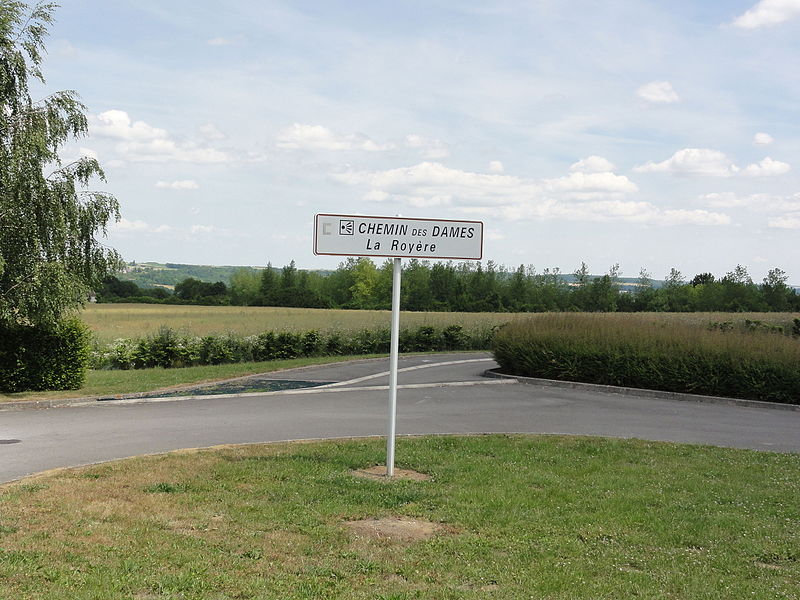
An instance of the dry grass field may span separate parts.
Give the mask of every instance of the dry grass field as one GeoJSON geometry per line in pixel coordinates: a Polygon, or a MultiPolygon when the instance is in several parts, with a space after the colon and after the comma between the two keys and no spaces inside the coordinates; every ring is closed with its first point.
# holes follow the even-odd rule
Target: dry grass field
{"type": "MultiPolygon", "coordinates": [[[[390,312],[267,307],[150,305],[144,304],[94,304],[86,307],[81,316],[91,329],[100,344],[119,338],[132,338],[154,333],[164,324],[178,331],[198,335],[232,332],[244,335],[256,334],[271,330],[305,331],[314,329],[322,331],[363,329],[390,325],[390,312]]],[[[459,324],[466,328],[498,325],[521,319],[539,318],[546,313],[462,313],[404,312],[401,317],[401,327],[459,324]]],[[[799,313],[639,313],[636,318],[647,317],[657,322],[679,322],[706,326],[710,323],[730,321],[740,323],[747,319],[788,326],[794,318],[800,317],[799,313]]],[[[604,319],[626,321],[634,316],[630,313],[609,313],[600,315],[604,319]]]]}
{"type": "MultiPolygon", "coordinates": [[[[156,332],[163,324],[178,331],[198,335],[232,332],[244,335],[251,335],[273,330],[308,331],[350,330],[390,326],[390,311],[367,311],[266,307],[151,305],[144,304],[96,304],[87,306],[80,316],[90,327],[98,342],[104,343],[119,338],[138,337],[156,332]]],[[[401,317],[401,326],[408,327],[457,324],[466,327],[501,325],[522,316],[508,313],[428,313],[404,312],[401,317]]]]}

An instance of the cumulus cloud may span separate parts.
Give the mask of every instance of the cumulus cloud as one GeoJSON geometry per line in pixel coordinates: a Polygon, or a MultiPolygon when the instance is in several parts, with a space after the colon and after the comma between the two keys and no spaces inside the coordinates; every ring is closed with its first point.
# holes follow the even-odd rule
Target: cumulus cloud
{"type": "Polygon", "coordinates": [[[783,162],[767,157],[756,163],[751,164],[741,169],[737,166],[722,152],[710,149],[687,148],[678,151],[667,160],[657,163],[650,161],[634,168],[634,172],[663,172],[678,175],[725,177],[740,175],[751,177],[765,177],[781,175],[789,171],[791,167],[788,163],[783,162]]]}
{"type": "Polygon", "coordinates": [[[502,162],[498,160],[493,160],[489,162],[488,169],[489,173],[504,173],[504,166],[502,162]]]}
{"type": "Polygon", "coordinates": [[[294,123],[291,127],[282,130],[277,137],[277,147],[288,149],[319,150],[329,151],[360,150],[370,152],[384,151],[393,148],[394,144],[378,144],[366,136],[359,134],[338,134],[324,126],[294,123]]]}
{"type": "Polygon", "coordinates": [[[90,119],[90,135],[117,140],[116,151],[126,160],[137,162],[172,162],[217,163],[229,162],[231,158],[224,152],[190,142],[179,142],[171,138],[164,129],[154,127],[142,121],[133,121],[126,112],[118,110],[110,110],[90,119]]]}
{"type": "Polygon", "coordinates": [[[691,210],[677,209],[679,210],[664,210],[660,216],[665,224],[676,225],[692,224],[695,225],[727,225],[731,223],[731,219],[728,215],[699,209],[691,210]]]}
{"type": "Polygon", "coordinates": [[[759,132],[754,135],[753,143],[757,145],[767,145],[771,144],[774,140],[773,136],[763,132],[759,132]]]}
{"type": "Polygon", "coordinates": [[[449,148],[446,143],[438,139],[429,139],[423,136],[416,134],[411,134],[406,136],[405,143],[406,147],[420,150],[423,158],[430,159],[438,159],[447,158],[450,154],[449,148]]]}
{"type": "Polygon", "coordinates": [[[755,5],[743,14],[736,18],[732,23],[736,27],[749,30],[776,25],[794,18],[800,16],[800,0],[762,0],[755,5]]]}
{"type": "Polygon", "coordinates": [[[610,172],[614,170],[615,166],[608,160],[599,156],[593,155],[582,159],[574,163],[570,167],[570,171],[574,172],[591,173],[610,172]]]}
{"type": "Polygon", "coordinates": [[[638,191],[638,187],[625,176],[619,175],[609,172],[586,173],[582,172],[572,172],[567,176],[559,178],[545,180],[545,190],[560,192],[579,192],[626,193],[638,191]]]}
{"type": "Polygon", "coordinates": [[[195,190],[200,188],[196,181],[192,180],[176,180],[171,182],[163,181],[158,181],[154,186],[161,189],[182,190],[195,190]]]}
{"type": "Polygon", "coordinates": [[[637,89],[636,94],[639,98],[651,103],[658,103],[662,104],[679,102],[680,98],[673,88],[670,82],[666,81],[654,81],[643,85],[637,89]]]}
{"type": "Polygon", "coordinates": [[[534,180],[493,173],[479,173],[450,168],[435,162],[424,162],[410,167],[377,171],[352,171],[330,175],[334,180],[347,185],[369,188],[368,196],[375,201],[384,202],[391,201],[414,207],[432,207],[447,206],[466,215],[491,215],[510,220],[535,219],[555,219],[597,221],[616,221],[636,223],[725,225],[731,222],[727,215],[704,210],[664,210],[648,202],[626,199],[626,195],[637,191],[638,187],[626,177],[609,172],[585,173],[576,171],[559,178],[534,180]]]}
{"type": "Polygon", "coordinates": [[[800,214],[795,215],[789,215],[776,218],[768,221],[768,226],[772,228],[781,229],[785,229],[800,230],[800,214]]]}
{"type": "Polygon", "coordinates": [[[750,194],[742,195],[731,192],[715,192],[700,196],[700,202],[712,208],[747,208],[754,211],[764,213],[772,213],[781,212],[785,213],[794,212],[800,213],[800,192],[785,196],[770,194],[750,194]]]}
{"type": "Polygon", "coordinates": [[[120,220],[109,227],[110,231],[125,234],[162,234],[171,232],[172,228],[167,225],[163,225],[153,226],[141,220],[129,220],[125,218],[121,218],[120,220]]]}
{"type": "Polygon", "coordinates": [[[789,164],[781,161],[774,160],[770,157],[766,157],[757,163],[751,164],[744,168],[742,172],[743,175],[755,177],[762,177],[782,175],[788,172],[791,168],[789,164]]]}
{"type": "Polygon", "coordinates": [[[700,175],[726,177],[736,174],[739,170],[725,154],[717,150],[707,149],[687,148],[678,151],[670,158],[658,163],[652,161],[634,168],[634,172],[665,172],[680,175],[700,175]]]}
{"type": "Polygon", "coordinates": [[[127,141],[149,141],[159,139],[167,139],[167,132],[163,129],[153,127],[142,121],[133,121],[126,112],[119,110],[108,110],[91,119],[91,135],[127,141]]]}

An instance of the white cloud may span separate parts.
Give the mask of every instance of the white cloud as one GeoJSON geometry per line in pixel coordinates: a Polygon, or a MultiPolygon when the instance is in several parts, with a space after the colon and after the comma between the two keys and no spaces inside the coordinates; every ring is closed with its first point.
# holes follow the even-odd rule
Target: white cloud
{"type": "Polygon", "coordinates": [[[360,150],[370,152],[383,151],[393,148],[394,144],[378,144],[369,138],[360,134],[337,134],[326,127],[319,125],[300,124],[296,123],[290,127],[283,130],[277,135],[277,144],[279,148],[292,149],[338,151],[349,150],[360,150]]]}
{"type": "Polygon", "coordinates": [[[771,144],[774,140],[773,136],[763,132],[759,132],[754,135],[753,143],[757,145],[767,145],[771,144]]]}
{"type": "Polygon", "coordinates": [[[762,177],[782,175],[788,172],[791,168],[790,164],[783,162],[774,160],[769,157],[766,157],[757,163],[751,164],[744,168],[742,172],[743,175],[755,177],[762,177]]]}
{"type": "Polygon", "coordinates": [[[772,228],[781,229],[796,229],[800,230],[800,214],[796,215],[788,215],[776,218],[768,221],[768,226],[772,228]]]}
{"type": "Polygon", "coordinates": [[[724,192],[720,193],[716,192],[702,195],[699,198],[702,203],[715,208],[733,208],[747,206],[751,203],[751,197],[744,196],[740,196],[732,192],[724,192]]]}
{"type": "Polygon", "coordinates": [[[199,224],[197,225],[192,225],[189,229],[190,234],[194,235],[203,234],[227,234],[228,230],[220,228],[210,225],[203,225],[199,224]]]}
{"type": "Polygon", "coordinates": [[[610,172],[616,168],[609,160],[599,156],[593,155],[582,159],[570,166],[570,171],[576,172],[589,173],[610,172]]]}
{"type": "Polygon", "coordinates": [[[625,176],[615,174],[611,172],[588,173],[578,172],[573,172],[565,177],[545,180],[545,187],[548,191],[565,192],[576,192],[591,191],[613,193],[625,193],[638,191],[638,187],[625,176]]]}
{"type": "Polygon", "coordinates": [[[160,234],[169,232],[173,229],[167,225],[153,226],[141,220],[134,220],[132,221],[122,217],[120,220],[109,227],[110,231],[125,234],[133,233],[138,234],[153,233],[160,234]]]}
{"type": "Polygon", "coordinates": [[[691,210],[677,209],[679,210],[667,210],[663,211],[661,218],[665,224],[674,225],[727,225],[731,223],[731,219],[728,215],[699,209],[691,210]]]}
{"type": "Polygon", "coordinates": [[[228,136],[223,132],[212,123],[207,123],[200,126],[199,131],[202,136],[206,139],[216,141],[224,139],[228,136]]]}
{"type": "Polygon", "coordinates": [[[227,153],[208,147],[200,146],[192,142],[177,142],[169,137],[166,130],[154,127],[142,121],[133,121],[126,112],[118,110],[110,110],[90,119],[90,134],[117,140],[116,151],[126,160],[137,162],[181,162],[204,163],[223,163],[231,160],[227,153]]]}
{"type": "Polygon", "coordinates": [[[119,110],[109,110],[90,120],[90,131],[92,135],[127,141],[149,141],[168,138],[166,130],[153,127],[142,121],[133,122],[126,112],[119,110]]]}
{"type": "Polygon", "coordinates": [[[504,166],[502,162],[498,160],[493,160],[489,162],[488,169],[489,173],[504,173],[504,166]]]}
{"type": "Polygon", "coordinates": [[[154,185],[158,188],[164,189],[179,190],[195,190],[200,188],[196,181],[192,180],[176,180],[171,182],[159,181],[154,185]]]}
{"type": "Polygon", "coordinates": [[[787,212],[795,211],[800,213],[800,192],[790,195],[784,196],[761,193],[748,195],[741,195],[731,192],[705,194],[699,197],[701,202],[713,208],[747,208],[751,210],[764,213],[787,212]]]}
{"type": "Polygon", "coordinates": [[[739,170],[724,153],[716,150],[706,149],[687,148],[678,151],[670,158],[659,163],[649,162],[634,168],[634,172],[666,172],[678,175],[700,175],[726,177],[736,174],[739,170]]]}
{"type": "Polygon", "coordinates": [[[654,81],[643,85],[637,89],[636,94],[639,98],[652,103],[675,103],[681,100],[669,81],[654,81]]]}
{"type": "Polygon", "coordinates": [[[761,0],[757,4],[734,20],[732,24],[737,27],[744,29],[755,29],[778,24],[800,16],[800,0],[761,0]]]}
{"type": "Polygon", "coordinates": [[[625,200],[625,194],[637,191],[637,186],[626,177],[609,172],[593,173],[574,172],[563,177],[543,180],[528,180],[507,175],[476,173],[449,168],[439,163],[424,162],[410,167],[372,172],[348,172],[331,175],[332,179],[347,185],[369,187],[368,195],[376,200],[397,202],[415,208],[444,206],[467,215],[490,215],[509,220],[534,220],[555,219],[593,221],[615,221],[666,225],[681,224],[725,225],[731,222],[727,215],[703,210],[664,210],[648,202],[625,200]]]}
{"type": "Polygon", "coordinates": [[[405,143],[406,147],[421,150],[422,157],[428,159],[440,159],[447,158],[450,154],[449,148],[446,143],[438,139],[432,140],[417,134],[411,134],[406,136],[405,143]]]}
{"type": "Polygon", "coordinates": [[[92,159],[98,160],[98,153],[94,150],[89,148],[81,147],[79,149],[79,153],[81,157],[94,158],[92,159]]]}
{"type": "Polygon", "coordinates": [[[371,190],[363,196],[363,199],[368,202],[381,202],[386,201],[390,197],[388,193],[384,191],[380,190],[371,190]]]}

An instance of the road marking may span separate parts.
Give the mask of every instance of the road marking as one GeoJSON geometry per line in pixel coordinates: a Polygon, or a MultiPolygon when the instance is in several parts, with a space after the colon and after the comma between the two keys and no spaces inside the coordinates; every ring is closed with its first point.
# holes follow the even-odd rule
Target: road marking
{"type": "MultiPolygon", "coordinates": [[[[207,400],[233,398],[245,398],[269,396],[347,392],[376,391],[388,390],[389,385],[367,386],[349,388],[342,387],[336,388],[331,388],[323,386],[290,390],[281,390],[269,392],[256,392],[233,394],[175,396],[158,398],[131,398],[114,400],[92,401],[71,404],[70,407],[79,407],[109,405],[127,405],[143,403],[154,403],[171,402],[187,400],[207,400]]],[[[517,380],[509,379],[496,379],[498,380],[475,381],[449,382],[414,384],[399,385],[397,389],[414,389],[473,386],[486,386],[515,384],[517,380]]]]}
{"type": "MultiPolygon", "coordinates": [[[[482,358],[478,359],[469,359],[450,361],[419,365],[410,367],[406,367],[398,370],[398,373],[436,367],[479,362],[494,362],[494,358],[482,358]]],[[[391,371],[385,371],[378,373],[349,380],[321,386],[315,389],[325,389],[351,385],[372,379],[388,376],[391,371]]]]}

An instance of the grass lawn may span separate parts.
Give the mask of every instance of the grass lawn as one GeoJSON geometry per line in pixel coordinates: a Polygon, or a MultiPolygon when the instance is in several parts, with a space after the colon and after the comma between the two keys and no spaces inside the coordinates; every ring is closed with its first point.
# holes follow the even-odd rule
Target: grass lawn
{"type": "Polygon", "coordinates": [[[166,388],[211,382],[254,374],[265,373],[285,369],[357,359],[375,358],[380,355],[362,355],[358,356],[342,356],[320,357],[204,366],[170,369],[156,368],[136,370],[89,370],[84,386],[78,390],[43,392],[26,392],[6,394],[0,393],[0,403],[14,401],[48,400],[79,397],[104,396],[152,391],[166,388]]]}
{"type": "Polygon", "coordinates": [[[385,453],[382,439],[234,447],[145,457],[51,474],[0,487],[0,594],[3,598],[78,599],[376,598],[381,599],[550,598],[800,599],[800,456],[663,443],[554,436],[407,437],[397,441],[398,466],[432,475],[432,481],[372,480],[356,477],[351,471],[381,463],[385,453]],[[353,527],[352,521],[389,517],[392,523],[416,524],[416,536],[374,538],[353,527]]]}

